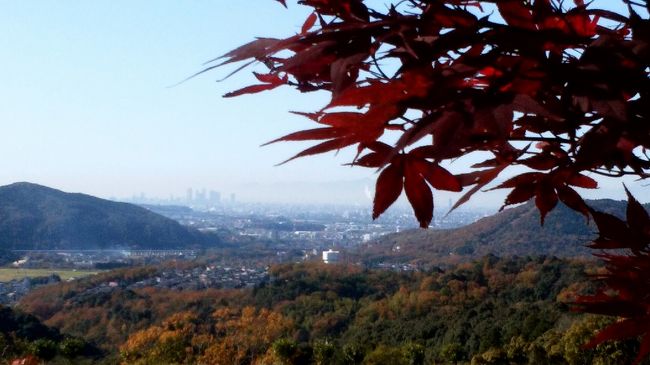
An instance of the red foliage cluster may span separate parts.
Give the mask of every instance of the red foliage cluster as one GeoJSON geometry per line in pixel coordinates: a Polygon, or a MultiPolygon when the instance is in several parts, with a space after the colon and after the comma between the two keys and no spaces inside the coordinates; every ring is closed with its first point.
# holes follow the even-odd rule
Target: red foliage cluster
{"type": "Polygon", "coordinates": [[[369,7],[361,0],[303,0],[298,2],[313,8],[300,33],[285,39],[261,38],[223,55],[223,60],[205,70],[240,61],[261,62],[269,69],[267,74],[255,74],[261,84],[246,87],[225,96],[258,92],[289,84],[302,92],[324,90],[331,93],[331,101],[321,111],[303,114],[321,127],[289,134],[275,141],[322,140],[293,158],[355,146],[360,156],[351,164],[383,169],[377,183],[373,217],[379,216],[404,190],[423,228],[429,226],[433,207],[432,188],[455,191],[473,185],[455,206],[464,203],[475,192],[485,187],[509,166],[521,165],[535,171],[520,175],[498,187],[512,189],[505,204],[516,204],[534,197],[543,217],[559,200],[586,215],[589,209],[572,187],[595,188],[596,182],[582,173],[587,172],[618,176],[633,174],[646,178],[650,163],[644,149],[650,146],[650,125],[647,121],[648,111],[649,21],[640,17],[631,2],[628,15],[588,7],[582,0],[569,7],[564,2],[547,0],[525,1],[413,0],[396,3],[383,12],[369,7]],[[478,151],[491,153],[493,157],[474,166],[476,170],[468,174],[451,174],[439,164],[478,151]],[[386,144],[386,131],[400,133],[396,143],[386,144]]]}
{"type": "MultiPolygon", "coordinates": [[[[638,14],[650,12],[648,0],[619,0],[620,13],[591,7],[583,1],[535,0],[402,0],[382,9],[369,7],[363,0],[299,0],[300,4],[314,8],[299,34],[283,39],[260,38],[228,53],[202,72],[235,62],[259,63],[269,68],[267,73],[255,75],[261,83],[225,95],[259,92],[288,84],[301,92],[324,91],[331,93],[331,101],[314,113],[300,113],[321,126],[296,132],[273,141],[321,141],[291,159],[355,146],[359,154],[350,164],[379,169],[372,217],[379,217],[404,191],[422,227],[427,227],[432,219],[433,189],[456,191],[467,189],[454,208],[494,181],[507,167],[520,166],[529,170],[495,187],[510,190],[504,206],[534,199],[542,218],[560,201],[586,216],[593,215],[602,236],[592,245],[596,249],[630,249],[631,255],[603,255],[609,264],[609,272],[603,279],[610,290],[581,300],[584,310],[631,318],[608,329],[593,341],[645,334],[650,327],[650,250],[648,246],[648,220],[646,212],[631,197],[627,223],[589,208],[573,187],[596,188],[598,183],[586,174],[649,177],[650,159],[646,150],[650,145],[650,79],[650,20],[638,14]],[[476,152],[490,153],[490,157],[475,165],[470,173],[453,174],[440,164],[476,152]]],[[[640,357],[650,353],[650,337],[643,342],[640,357]]]]}
{"type": "Polygon", "coordinates": [[[650,352],[650,217],[647,211],[626,189],[628,195],[627,222],[612,215],[592,210],[591,213],[599,231],[599,236],[590,247],[602,250],[615,250],[614,253],[597,254],[606,262],[607,273],[594,277],[604,284],[595,295],[578,297],[576,308],[581,311],[620,317],[619,321],[611,325],[592,339],[588,346],[594,346],[609,340],[621,340],[642,336],[641,347],[635,363],[640,363],[650,352]]]}

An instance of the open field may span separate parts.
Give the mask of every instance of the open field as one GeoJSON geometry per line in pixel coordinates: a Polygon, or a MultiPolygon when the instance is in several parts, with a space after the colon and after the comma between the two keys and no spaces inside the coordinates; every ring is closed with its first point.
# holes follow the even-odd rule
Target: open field
{"type": "Polygon", "coordinates": [[[99,273],[97,271],[78,271],[68,270],[46,269],[27,269],[5,268],[0,268],[0,282],[5,282],[17,279],[21,279],[27,277],[37,277],[48,276],[53,273],[59,275],[64,282],[70,278],[78,278],[99,273]]]}

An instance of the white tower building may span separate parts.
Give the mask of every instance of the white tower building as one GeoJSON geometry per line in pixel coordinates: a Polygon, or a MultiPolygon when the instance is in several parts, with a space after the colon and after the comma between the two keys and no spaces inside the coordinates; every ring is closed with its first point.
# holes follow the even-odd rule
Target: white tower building
{"type": "Polygon", "coordinates": [[[338,251],[334,251],[331,249],[327,250],[329,251],[324,251],[322,252],[322,256],[323,262],[327,264],[334,263],[338,262],[340,257],[340,252],[338,251]]]}

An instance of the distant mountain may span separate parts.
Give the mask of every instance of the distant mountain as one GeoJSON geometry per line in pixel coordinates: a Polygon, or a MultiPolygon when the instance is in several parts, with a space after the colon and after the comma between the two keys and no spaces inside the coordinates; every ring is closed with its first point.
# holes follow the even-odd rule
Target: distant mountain
{"type": "Polygon", "coordinates": [[[0,248],[13,250],[20,249],[105,249],[120,248],[143,249],[171,249],[196,247],[211,243],[214,239],[181,225],[177,222],[146,209],[131,204],[114,202],[83,194],[67,193],[43,186],[23,182],[0,187],[0,248]]]}
{"type": "MultiPolygon", "coordinates": [[[[457,229],[441,230],[410,230],[384,236],[376,241],[363,246],[358,252],[363,261],[401,261],[444,262],[465,261],[491,254],[499,256],[509,256],[548,255],[564,257],[591,256],[591,250],[583,246],[596,236],[593,222],[589,225],[585,217],[561,204],[548,215],[544,226],[540,226],[540,216],[533,202],[529,202],[482,219],[472,224],[457,229]]],[[[596,200],[586,202],[595,209],[613,214],[620,217],[624,216],[626,203],[622,201],[606,200],[596,200]]]]}

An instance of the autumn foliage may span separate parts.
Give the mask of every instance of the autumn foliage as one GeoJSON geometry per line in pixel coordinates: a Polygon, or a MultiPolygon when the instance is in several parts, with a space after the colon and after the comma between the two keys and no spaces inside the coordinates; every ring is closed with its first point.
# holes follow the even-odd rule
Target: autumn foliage
{"type": "MultiPolygon", "coordinates": [[[[358,155],[350,164],[379,170],[372,217],[379,217],[404,191],[422,228],[430,225],[434,203],[432,190],[466,191],[453,208],[466,202],[476,192],[490,187],[509,190],[504,207],[534,199],[543,219],[560,201],[589,218],[593,216],[602,236],[591,246],[596,249],[624,249],[603,256],[611,269],[603,279],[609,290],[581,302],[585,310],[630,318],[606,330],[595,340],[643,335],[650,327],[648,285],[648,232],[650,225],[644,210],[631,197],[627,223],[589,209],[575,188],[597,189],[598,184],[590,175],[648,177],[650,140],[648,71],[650,64],[648,1],[617,1],[619,12],[597,8],[583,1],[529,0],[478,1],[474,0],[409,0],[374,8],[362,0],[302,0],[297,3],[314,8],[299,33],[284,39],[259,38],[218,58],[205,71],[236,62],[260,63],[268,70],[254,74],[260,83],[226,94],[231,97],[290,85],[302,92],[323,91],[332,95],[328,104],[318,111],[297,111],[319,126],[290,134],[273,141],[318,141],[290,159],[353,147],[358,155]],[[475,153],[486,158],[465,174],[447,171],[447,162],[475,153]],[[504,170],[517,166],[517,175],[495,186],[494,182],[504,170]]],[[[650,337],[643,342],[640,358],[650,352],[650,337]]]]}
{"type": "MultiPolygon", "coordinates": [[[[124,364],[296,365],[301,364],[328,365],[351,365],[500,364],[594,364],[609,365],[630,363],[639,341],[633,340],[603,344],[588,350],[580,348],[595,332],[613,321],[603,316],[566,313],[565,302],[579,293],[592,290],[593,285],[584,273],[602,270],[596,262],[537,257],[502,259],[489,255],[481,260],[447,267],[446,271],[416,272],[410,273],[361,269],[355,266],[308,263],[288,264],[270,267],[270,281],[251,290],[236,290],[242,294],[239,300],[224,302],[216,300],[186,312],[172,314],[160,324],[132,333],[120,350],[124,364]]],[[[188,292],[176,292],[177,296],[185,296],[188,292]]]]}

